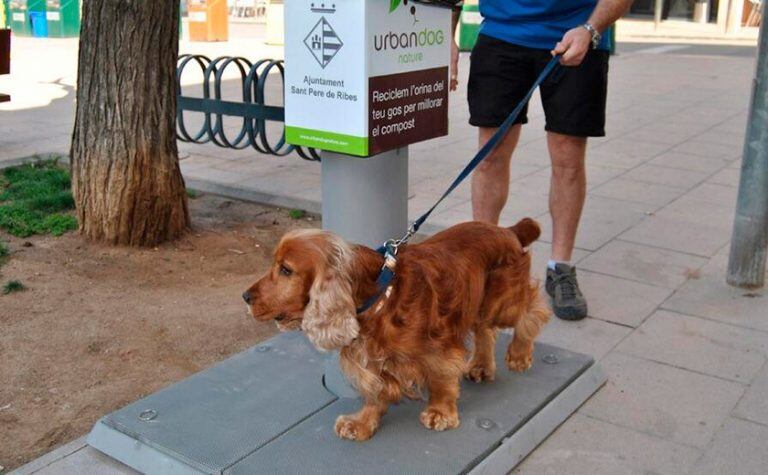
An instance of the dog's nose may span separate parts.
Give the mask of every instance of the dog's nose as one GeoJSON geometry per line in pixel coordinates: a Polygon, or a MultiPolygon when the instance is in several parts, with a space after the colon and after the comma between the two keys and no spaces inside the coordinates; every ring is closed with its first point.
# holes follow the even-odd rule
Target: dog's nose
{"type": "Polygon", "coordinates": [[[242,295],[243,299],[246,303],[250,305],[252,301],[251,293],[249,291],[245,291],[242,295]]]}

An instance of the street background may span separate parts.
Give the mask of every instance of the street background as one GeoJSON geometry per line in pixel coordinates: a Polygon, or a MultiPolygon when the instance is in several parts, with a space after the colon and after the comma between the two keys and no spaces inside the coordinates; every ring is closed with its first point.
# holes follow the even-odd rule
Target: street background
{"type": "MultiPolygon", "coordinates": [[[[651,41],[641,36],[620,42],[610,65],[607,137],[590,141],[588,153],[588,196],[574,255],[581,282],[590,306],[590,318],[574,324],[552,319],[540,340],[596,356],[607,370],[610,381],[515,470],[520,473],[764,473],[768,460],[768,327],[765,292],[739,290],[725,285],[725,272],[756,51],[749,43],[715,44],[705,40],[651,41]]],[[[48,154],[68,154],[73,121],[76,80],[77,39],[13,38],[12,75],[0,77],[0,91],[11,94],[13,101],[0,105],[0,168],[48,154]]],[[[249,149],[239,151],[180,143],[181,167],[189,187],[233,197],[319,212],[320,165],[294,156],[268,157],[249,149]]],[[[411,146],[409,208],[411,217],[428,208],[476,151],[476,131],[468,125],[465,92],[469,54],[461,54],[460,91],[450,95],[450,135],[411,146]]],[[[550,173],[540,101],[534,96],[512,168],[512,186],[502,222],[508,225],[525,216],[537,217],[545,229],[541,240],[533,246],[535,275],[543,277],[551,232],[546,200],[550,173]]],[[[215,56],[238,55],[252,60],[282,57],[282,47],[266,45],[264,25],[250,22],[232,24],[228,43],[181,43],[181,52],[215,56]]],[[[430,221],[428,233],[470,219],[469,186],[462,186],[448,198],[430,221]]],[[[199,95],[195,78],[185,79],[190,95],[199,95]]],[[[232,79],[225,90],[236,91],[239,81],[232,79]]],[[[279,81],[271,86],[280,102],[279,81]]]]}

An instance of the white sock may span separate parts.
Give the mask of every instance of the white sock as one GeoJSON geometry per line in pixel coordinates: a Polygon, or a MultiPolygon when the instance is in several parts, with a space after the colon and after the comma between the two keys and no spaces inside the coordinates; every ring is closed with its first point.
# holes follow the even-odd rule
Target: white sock
{"type": "Polygon", "coordinates": [[[564,264],[568,266],[572,266],[570,261],[557,261],[550,259],[548,261],[547,267],[552,270],[555,270],[557,264],[564,264]]]}

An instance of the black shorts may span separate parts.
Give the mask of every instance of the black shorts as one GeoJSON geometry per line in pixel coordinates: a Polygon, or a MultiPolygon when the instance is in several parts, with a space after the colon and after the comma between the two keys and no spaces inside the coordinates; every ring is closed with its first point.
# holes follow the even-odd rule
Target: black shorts
{"type": "MultiPolygon", "coordinates": [[[[469,124],[480,127],[498,127],[528,91],[539,74],[551,58],[550,51],[519,46],[486,35],[480,34],[471,55],[471,64],[468,85],[468,100],[470,112],[469,124]]],[[[541,85],[540,92],[546,119],[545,130],[572,136],[604,136],[609,52],[604,50],[590,50],[580,66],[557,68],[541,85]]],[[[522,124],[527,123],[527,105],[515,122],[522,124]]]]}

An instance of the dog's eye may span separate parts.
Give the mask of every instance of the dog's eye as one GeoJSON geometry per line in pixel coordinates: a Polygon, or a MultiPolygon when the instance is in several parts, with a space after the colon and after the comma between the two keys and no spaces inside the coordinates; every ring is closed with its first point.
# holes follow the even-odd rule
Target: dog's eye
{"type": "Polygon", "coordinates": [[[289,268],[284,265],[281,265],[279,271],[281,275],[285,276],[289,276],[293,273],[292,269],[289,268]]]}

